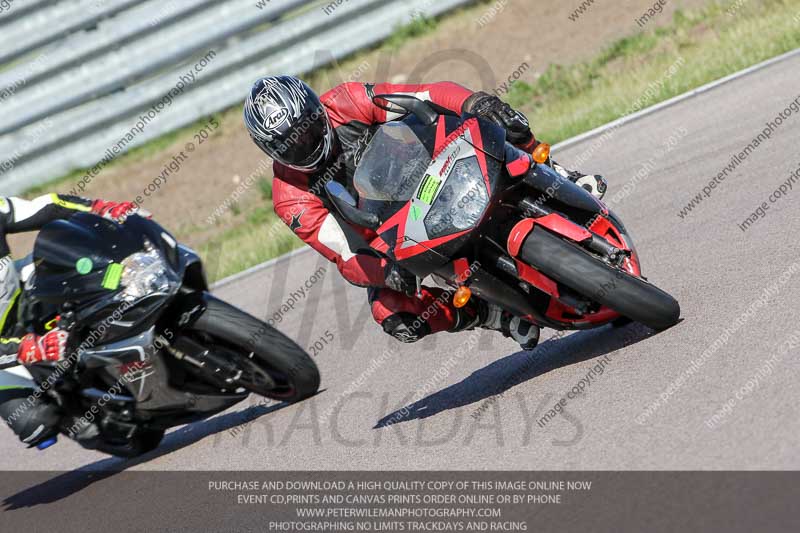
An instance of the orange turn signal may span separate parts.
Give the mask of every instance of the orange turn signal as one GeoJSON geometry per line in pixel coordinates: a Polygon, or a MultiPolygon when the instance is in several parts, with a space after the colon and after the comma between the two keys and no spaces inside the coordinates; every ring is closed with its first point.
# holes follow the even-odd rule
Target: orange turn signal
{"type": "Polygon", "coordinates": [[[540,143],[535,148],[532,153],[532,157],[535,162],[540,164],[544,164],[548,160],[550,153],[551,148],[549,144],[545,143],[540,143]]]}
{"type": "Polygon", "coordinates": [[[471,290],[466,286],[460,286],[456,291],[453,298],[453,305],[457,308],[461,308],[465,306],[469,301],[471,297],[471,290]]]}

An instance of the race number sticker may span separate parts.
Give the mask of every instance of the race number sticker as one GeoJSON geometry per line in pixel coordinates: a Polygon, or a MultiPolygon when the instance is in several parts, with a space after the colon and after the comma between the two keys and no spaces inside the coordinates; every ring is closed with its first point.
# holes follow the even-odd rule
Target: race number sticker
{"type": "Polygon", "coordinates": [[[123,271],[123,265],[116,263],[110,263],[107,268],[101,285],[106,289],[111,290],[116,290],[119,286],[123,271]]]}
{"type": "Polygon", "coordinates": [[[431,205],[442,182],[440,179],[430,175],[426,175],[421,185],[417,198],[421,201],[429,205],[431,205]]]}

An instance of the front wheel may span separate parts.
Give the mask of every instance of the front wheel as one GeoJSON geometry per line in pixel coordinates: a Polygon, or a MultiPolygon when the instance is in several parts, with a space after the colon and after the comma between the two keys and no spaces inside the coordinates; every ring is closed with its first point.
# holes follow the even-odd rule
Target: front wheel
{"type": "Polygon", "coordinates": [[[206,295],[206,309],[191,328],[192,332],[202,337],[203,344],[216,354],[224,357],[238,368],[237,384],[251,392],[279,401],[296,402],[307,398],[317,393],[320,383],[320,376],[317,366],[304,350],[278,330],[235,307],[210,295],[206,295]]]}
{"type": "Polygon", "coordinates": [[[560,283],[599,303],[612,309],[624,316],[657,330],[661,330],[671,327],[679,321],[681,307],[673,297],[657,287],[620,269],[606,263],[575,244],[564,240],[552,233],[541,228],[535,228],[525,241],[520,253],[520,258],[546,275],[560,283]]]}

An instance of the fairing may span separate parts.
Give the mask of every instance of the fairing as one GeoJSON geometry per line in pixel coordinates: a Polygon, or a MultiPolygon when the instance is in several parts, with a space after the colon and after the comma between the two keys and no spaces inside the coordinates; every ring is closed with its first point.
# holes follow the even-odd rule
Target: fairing
{"type": "MultiPolygon", "coordinates": [[[[585,310],[585,305],[554,281],[518,259],[516,253],[533,227],[539,225],[574,242],[590,241],[595,233],[624,250],[632,250],[632,245],[618,219],[600,202],[587,192],[546,165],[531,165],[530,157],[507,145],[504,129],[474,116],[456,117],[443,114],[429,126],[412,115],[400,121],[381,126],[366,151],[356,175],[360,209],[376,216],[380,222],[372,247],[421,278],[434,273],[454,284],[467,283],[476,295],[538,324],[559,329],[584,329],[611,321],[619,315],[607,308],[593,309],[585,315],[571,304],[585,310]],[[510,257],[500,272],[491,259],[473,271],[467,280],[458,280],[456,258],[487,258],[484,230],[492,230],[507,217],[506,202],[516,200],[507,193],[521,181],[538,193],[530,199],[546,208],[537,216],[522,219],[509,229],[507,248],[510,257]],[[403,154],[409,154],[416,161],[397,161],[403,154]]],[[[623,267],[635,275],[639,274],[638,258],[634,251],[623,267]]]]}
{"type": "Polygon", "coordinates": [[[497,159],[504,145],[505,131],[493,124],[470,116],[465,120],[443,114],[434,125],[426,126],[413,117],[381,126],[367,148],[355,176],[355,187],[359,194],[359,208],[378,216],[383,223],[377,231],[386,245],[385,253],[421,277],[432,273],[468,242],[474,229],[478,227],[490,208],[492,196],[502,175],[501,160],[497,159]],[[399,154],[410,154],[414,160],[406,161],[398,160],[399,154]]]}
{"type": "Polygon", "coordinates": [[[553,204],[562,211],[568,214],[572,220],[582,224],[597,214],[608,214],[608,209],[586,190],[565,178],[546,164],[537,164],[532,167],[524,179],[527,184],[540,192],[541,196],[534,199],[537,203],[547,202],[553,204]]]}
{"type": "Polygon", "coordinates": [[[126,257],[142,249],[141,237],[115,223],[96,216],[80,214],[68,220],[59,220],[46,225],[37,237],[33,252],[36,271],[35,283],[30,294],[40,301],[51,303],[62,303],[66,301],[86,301],[107,295],[109,291],[102,284],[108,266],[113,263],[119,263],[126,257]]]}
{"type": "MultiPolygon", "coordinates": [[[[199,259],[191,250],[180,245],[158,223],[133,215],[122,225],[94,215],[80,213],[67,220],[59,220],[45,226],[38,235],[33,253],[36,269],[25,295],[27,314],[36,325],[36,320],[48,320],[53,313],[68,305],[75,311],[77,321],[92,326],[115,314],[120,320],[110,321],[101,340],[105,342],[131,335],[137,330],[149,327],[158,315],[156,311],[167,303],[180,287],[188,268],[194,272],[201,267],[199,259]],[[123,263],[127,257],[144,251],[147,247],[162,258],[168,283],[166,290],[134,299],[124,299],[124,270],[123,263]]],[[[201,272],[199,287],[203,291],[205,283],[201,272]]]]}

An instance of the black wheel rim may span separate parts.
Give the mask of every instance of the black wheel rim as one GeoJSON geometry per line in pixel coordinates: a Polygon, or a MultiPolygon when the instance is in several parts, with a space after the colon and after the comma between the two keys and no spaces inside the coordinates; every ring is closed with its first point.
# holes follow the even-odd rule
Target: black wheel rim
{"type": "Polygon", "coordinates": [[[287,398],[293,396],[295,389],[291,381],[281,373],[272,369],[266,370],[267,365],[260,361],[258,365],[254,359],[255,355],[252,351],[245,359],[238,358],[237,365],[242,373],[237,381],[242,386],[254,393],[274,398],[287,398]],[[271,386],[274,382],[275,386],[271,386]]]}
{"type": "MultiPolygon", "coordinates": [[[[232,345],[221,339],[202,333],[199,340],[211,351],[225,356],[236,365],[241,374],[233,385],[237,387],[242,387],[251,392],[266,397],[280,400],[292,398],[296,393],[296,387],[290,377],[274,368],[257,356],[255,352],[247,352],[236,346],[232,345]]],[[[220,381],[220,386],[226,389],[230,388],[231,384],[220,381]]]]}

